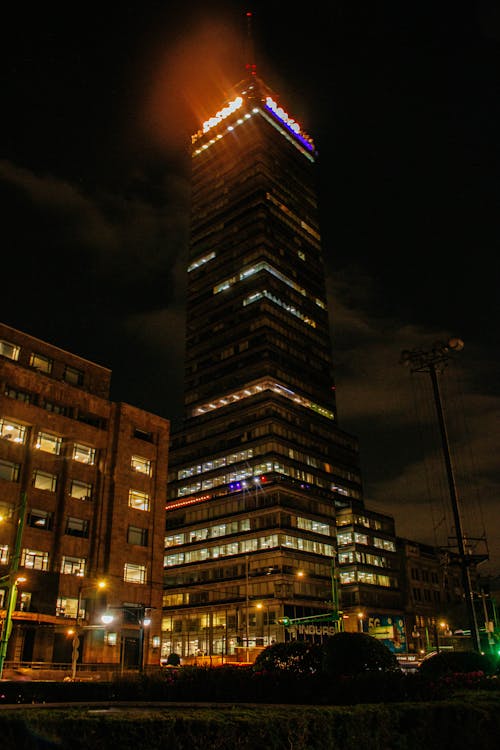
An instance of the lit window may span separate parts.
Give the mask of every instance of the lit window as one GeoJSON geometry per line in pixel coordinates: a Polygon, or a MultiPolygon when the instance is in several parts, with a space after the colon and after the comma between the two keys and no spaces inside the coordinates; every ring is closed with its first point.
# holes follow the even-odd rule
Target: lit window
{"type": "Polygon", "coordinates": [[[77,615],[78,599],[74,598],[58,597],[56,604],[56,616],[76,619],[77,615]]]}
{"type": "Polygon", "coordinates": [[[74,385],[81,385],[83,382],[83,372],[80,370],[66,365],[64,373],[64,380],[68,383],[74,385]]]}
{"type": "Polygon", "coordinates": [[[30,366],[44,373],[49,374],[52,372],[53,360],[41,354],[36,353],[32,352],[30,356],[30,360],[29,362],[30,366]]]}
{"type": "Polygon", "coordinates": [[[33,486],[38,489],[50,491],[55,492],[57,484],[57,475],[39,470],[35,470],[33,473],[33,486]]]}
{"type": "Polygon", "coordinates": [[[4,340],[0,340],[0,355],[15,361],[19,360],[20,347],[14,344],[4,340]]]}
{"type": "Polygon", "coordinates": [[[134,455],[131,458],[131,465],[132,469],[140,473],[145,474],[149,476],[151,475],[151,462],[149,459],[134,455]]]}
{"type": "Polygon", "coordinates": [[[96,452],[94,448],[86,445],[75,443],[73,450],[73,460],[83,463],[91,465],[95,464],[95,458],[96,452]]]}
{"type": "Polygon", "coordinates": [[[129,499],[128,503],[129,507],[136,509],[145,511],[149,511],[150,505],[150,499],[148,494],[140,491],[131,489],[129,492],[129,499]]]}
{"type": "Polygon", "coordinates": [[[82,577],[85,575],[85,568],[86,562],[85,558],[74,557],[68,556],[63,556],[61,564],[61,573],[65,574],[74,575],[82,577]]]}
{"type": "Polygon", "coordinates": [[[48,570],[49,556],[47,552],[26,548],[22,550],[21,562],[21,566],[28,568],[39,570],[48,570]]]}
{"type": "Polygon", "coordinates": [[[6,564],[8,563],[9,555],[9,547],[7,544],[4,544],[0,545],[0,564],[6,564]]]}
{"type": "Polygon", "coordinates": [[[142,546],[147,546],[148,542],[148,529],[133,526],[129,526],[128,531],[127,540],[129,544],[137,545],[142,546]]]}
{"type": "Polygon", "coordinates": [[[62,444],[62,440],[60,437],[47,433],[43,432],[39,432],[37,438],[35,446],[37,449],[54,454],[59,455],[61,451],[62,444]]]}
{"type": "Polygon", "coordinates": [[[3,521],[7,519],[12,517],[14,512],[14,504],[10,503],[0,499],[0,521],[3,521]]]}
{"type": "Polygon", "coordinates": [[[24,425],[8,420],[0,419],[0,437],[16,443],[25,443],[26,435],[26,428],[24,425]]]}
{"type": "Polygon", "coordinates": [[[88,537],[88,531],[89,523],[87,519],[83,519],[75,517],[68,517],[66,524],[66,534],[78,537],[88,537]]]}
{"type": "Polygon", "coordinates": [[[28,525],[32,527],[46,530],[50,530],[52,527],[52,523],[53,515],[51,512],[43,510],[33,508],[29,513],[27,519],[28,525]]]}
{"type": "Polygon", "coordinates": [[[133,563],[124,563],[124,576],[123,580],[126,582],[133,583],[144,584],[146,581],[146,567],[147,566],[133,563]]]}
{"type": "Polygon", "coordinates": [[[71,497],[78,499],[85,500],[90,500],[92,497],[92,484],[78,480],[72,480],[71,482],[70,493],[71,497]]]}

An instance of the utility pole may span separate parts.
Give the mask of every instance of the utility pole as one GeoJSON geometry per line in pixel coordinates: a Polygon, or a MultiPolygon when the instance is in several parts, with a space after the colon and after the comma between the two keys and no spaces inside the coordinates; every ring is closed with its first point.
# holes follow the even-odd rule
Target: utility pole
{"type": "Polygon", "coordinates": [[[480,653],[481,649],[478,626],[474,603],[470,572],[470,566],[474,561],[465,548],[465,541],[456,486],[450,452],[446,426],[438,379],[438,372],[442,373],[448,362],[452,353],[461,351],[464,346],[463,340],[456,338],[451,338],[447,344],[437,343],[430,351],[416,350],[406,350],[401,353],[401,363],[409,366],[411,372],[426,372],[430,375],[441,438],[444,459],[458,548],[458,553],[471,635],[474,650],[480,653]]]}
{"type": "Polygon", "coordinates": [[[26,492],[22,491],[21,497],[14,548],[10,568],[8,574],[0,579],[0,584],[7,583],[6,612],[1,634],[0,643],[0,679],[2,678],[4,665],[7,653],[7,649],[12,627],[12,617],[15,610],[17,598],[17,584],[21,580],[17,575],[20,562],[22,539],[25,521],[27,504],[27,497],[26,492]]]}

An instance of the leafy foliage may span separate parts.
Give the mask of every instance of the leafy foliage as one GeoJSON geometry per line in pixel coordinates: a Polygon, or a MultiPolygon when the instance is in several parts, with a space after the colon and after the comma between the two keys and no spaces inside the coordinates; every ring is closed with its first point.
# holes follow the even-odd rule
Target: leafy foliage
{"type": "Polygon", "coordinates": [[[171,652],[167,658],[166,663],[166,664],[172,666],[179,666],[181,661],[180,657],[177,653],[173,652],[172,653],[171,652]]]}
{"type": "Polygon", "coordinates": [[[447,675],[456,674],[468,674],[473,673],[494,674],[497,666],[496,659],[484,654],[480,654],[474,651],[444,651],[433,655],[424,660],[419,669],[419,673],[429,679],[436,679],[447,675]]]}
{"type": "Polygon", "coordinates": [[[254,663],[254,670],[258,672],[279,672],[284,671],[298,675],[310,675],[319,671],[321,667],[322,655],[321,647],[314,643],[303,641],[292,641],[285,643],[278,643],[268,647],[261,652],[254,663]]]}
{"type": "Polygon", "coordinates": [[[385,645],[375,638],[363,633],[340,632],[327,640],[323,645],[322,671],[330,677],[349,676],[361,674],[370,671],[386,672],[401,671],[395,656],[385,645]]]}

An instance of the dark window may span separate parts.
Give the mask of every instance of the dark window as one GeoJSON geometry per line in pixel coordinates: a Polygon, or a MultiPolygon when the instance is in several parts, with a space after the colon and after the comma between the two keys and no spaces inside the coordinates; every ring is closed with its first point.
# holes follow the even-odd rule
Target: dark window
{"type": "Polygon", "coordinates": [[[17,389],[6,385],[4,393],[7,397],[27,403],[36,403],[36,398],[35,394],[30,393],[23,391],[17,389]]]}
{"type": "Polygon", "coordinates": [[[154,442],[154,436],[152,432],[149,432],[141,430],[137,428],[135,428],[133,432],[133,437],[140,439],[147,442],[154,442]]]}
{"type": "Polygon", "coordinates": [[[132,526],[128,526],[128,536],[127,541],[131,544],[143,546],[147,546],[148,542],[148,529],[132,526]]]}
{"type": "Polygon", "coordinates": [[[88,537],[89,524],[88,520],[74,517],[68,517],[66,524],[66,534],[79,537],[88,537]]]}
{"type": "Polygon", "coordinates": [[[8,461],[0,460],[0,479],[17,482],[19,477],[20,465],[8,461]]]}
{"type": "Polygon", "coordinates": [[[69,411],[68,407],[46,400],[44,402],[44,407],[47,411],[64,416],[67,416],[69,411]]]}
{"type": "Polygon", "coordinates": [[[53,521],[53,514],[47,511],[38,509],[31,509],[28,515],[27,519],[28,525],[34,528],[42,529],[47,530],[51,530],[53,521]]]}
{"type": "Polygon", "coordinates": [[[68,383],[74,385],[82,385],[84,377],[83,371],[66,365],[64,372],[64,380],[68,383]]]}

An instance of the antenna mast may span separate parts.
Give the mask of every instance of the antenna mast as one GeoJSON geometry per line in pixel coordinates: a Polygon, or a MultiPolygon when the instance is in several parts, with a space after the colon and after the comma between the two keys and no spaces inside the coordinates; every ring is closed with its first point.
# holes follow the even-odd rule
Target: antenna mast
{"type": "Polygon", "coordinates": [[[256,76],[256,65],[254,61],[254,45],[253,40],[252,17],[253,15],[251,11],[246,11],[247,27],[246,45],[245,54],[246,59],[245,66],[249,76],[256,76]]]}

